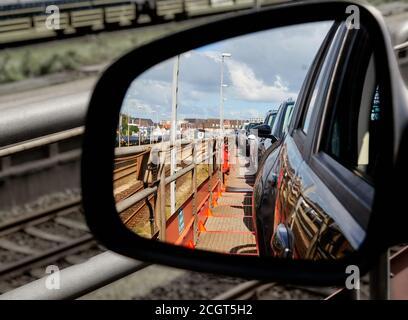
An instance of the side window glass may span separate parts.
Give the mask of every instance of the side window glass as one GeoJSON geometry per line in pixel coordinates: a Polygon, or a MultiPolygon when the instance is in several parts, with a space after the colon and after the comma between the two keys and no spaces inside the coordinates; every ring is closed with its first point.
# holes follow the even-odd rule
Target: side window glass
{"type": "Polygon", "coordinates": [[[284,134],[286,133],[290,122],[292,117],[294,106],[295,105],[289,105],[286,110],[284,117],[283,123],[283,127],[282,130],[284,134]]]}
{"type": "Polygon", "coordinates": [[[271,116],[269,116],[271,115],[267,116],[267,118],[266,118],[264,123],[266,124],[270,124],[269,123],[271,116]]]}
{"type": "Polygon", "coordinates": [[[272,127],[275,119],[276,118],[276,114],[271,114],[269,118],[268,125],[272,127]]]}
{"type": "Polygon", "coordinates": [[[366,178],[370,181],[374,174],[377,162],[379,152],[378,151],[380,112],[381,104],[380,89],[377,85],[374,58],[372,54],[365,73],[365,80],[362,87],[357,88],[351,84],[343,84],[340,97],[333,112],[331,127],[327,134],[323,134],[327,140],[324,151],[341,164],[351,170],[366,178]]]}
{"type": "Polygon", "coordinates": [[[316,105],[318,94],[324,89],[326,84],[323,80],[329,71],[330,67],[328,62],[331,61],[331,57],[335,48],[335,40],[341,28],[338,29],[335,36],[333,39],[329,49],[325,56],[325,60],[322,67],[320,68],[318,77],[315,83],[313,91],[310,98],[307,106],[306,111],[303,117],[303,121],[301,126],[303,133],[307,134],[309,129],[312,115],[316,105]]]}
{"type": "Polygon", "coordinates": [[[302,129],[305,134],[307,134],[309,129],[311,117],[316,104],[316,99],[321,87],[321,84],[324,72],[321,72],[324,70],[321,70],[318,80],[314,89],[307,108],[307,112],[303,123],[302,129]]]}

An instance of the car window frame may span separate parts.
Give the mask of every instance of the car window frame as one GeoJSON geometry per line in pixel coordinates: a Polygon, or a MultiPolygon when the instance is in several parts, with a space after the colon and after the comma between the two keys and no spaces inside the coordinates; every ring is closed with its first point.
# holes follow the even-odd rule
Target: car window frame
{"type": "MultiPolygon", "coordinates": [[[[297,112],[292,117],[292,123],[294,124],[289,131],[296,145],[304,160],[308,160],[310,156],[314,133],[312,129],[307,135],[302,129],[304,120],[308,110],[309,103],[326,59],[329,59],[328,63],[329,71],[324,77],[325,80],[333,72],[338,53],[340,51],[341,45],[346,34],[346,27],[344,22],[335,22],[326,37],[318,53],[302,88],[294,107],[294,112],[297,112]],[[334,50],[330,56],[328,56],[330,49],[333,45],[334,50]]],[[[322,99],[326,94],[329,86],[328,81],[322,81],[323,85],[322,90],[319,90],[318,95],[316,98],[316,105],[312,113],[310,121],[312,125],[316,122],[316,115],[321,107],[322,99]]]]}
{"type": "Polygon", "coordinates": [[[353,41],[353,30],[348,30],[344,39],[345,41],[342,47],[342,51],[339,55],[339,60],[337,64],[330,90],[326,96],[324,105],[321,109],[317,117],[319,120],[315,123],[314,138],[310,156],[307,162],[313,171],[325,184],[342,204],[354,219],[367,231],[374,197],[374,187],[363,177],[339,162],[323,150],[321,150],[322,144],[322,136],[324,133],[324,126],[327,120],[328,109],[336,103],[330,100],[336,99],[333,93],[339,85],[338,81],[342,81],[342,76],[343,66],[340,62],[341,59],[348,59],[346,50],[352,48],[347,45],[349,45],[349,41],[353,41]]]}
{"type": "MultiPolygon", "coordinates": [[[[282,104],[278,110],[275,120],[275,121],[271,130],[272,135],[279,139],[283,138],[283,133],[284,121],[286,117],[286,115],[290,106],[292,107],[292,118],[293,116],[295,102],[284,102],[286,103],[282,104]]],[[[287,125],[289,128],[290,121],[288,121],[287,125]]]]}

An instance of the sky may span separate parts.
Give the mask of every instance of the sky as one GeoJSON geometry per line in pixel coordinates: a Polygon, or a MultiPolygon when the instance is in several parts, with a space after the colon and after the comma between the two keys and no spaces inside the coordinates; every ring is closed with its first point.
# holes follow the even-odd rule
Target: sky
{"type": "MultiPolygon", "coordinates": [[[[289,98],[296,99],[307,72],[323,40],[332,24],[330,21],[298,25],[259,32],[222,41],[184,53],[180,57],[178,87],[178,119],[191,118],[219,118],[220,106],[221,53],[230,53],[231,57],[225,59],[223,66],[224,74],[224,106],[224,118],[244,120],[255,117],[263,118],[268,110],[277,109],[282,102],[289,98]]],[[[173,69],[175,57],[155,66],[144,73],[134,81],[128,90],[122,106],[122,112],[135,117],[150,118],[154,121],[161,120],[170,120],[172,100],[172,87],[173,69]]]]}

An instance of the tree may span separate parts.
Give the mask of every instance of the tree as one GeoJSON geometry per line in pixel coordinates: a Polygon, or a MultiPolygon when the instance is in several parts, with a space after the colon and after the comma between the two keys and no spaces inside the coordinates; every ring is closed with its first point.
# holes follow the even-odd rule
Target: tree
{"type": "Polygon", "coordinates": [[[129,116],[124,114],[122,114],[122,127],[121,134],[123,137],[127,137],[128,134],[131,135],[134,133],[138,133],[139,131],[139,130],[138,126],[134,126],[134,125],[129,126],[129,134],[128,131],[128,120],[129,116]]]}

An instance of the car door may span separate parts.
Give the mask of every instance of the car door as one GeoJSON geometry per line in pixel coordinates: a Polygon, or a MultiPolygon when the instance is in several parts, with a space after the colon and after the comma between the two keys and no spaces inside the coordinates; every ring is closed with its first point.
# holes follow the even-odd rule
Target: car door
{"type": "Polygon", "coordinates": [[[328,54],[328,64],[321,69],[313,90],[293,131],[293,141],[290,137],[281,155],[282,160],[279,197],[276,205],[274,225],[277,231],[279,224],[284,224],[292,238],[292,257],[312,260],[325,259],[338,259],[359,248],[364,240],[374,193],[373,174],[376,168],[377,151],[376,144],[378,132],[380,94],[376,84],[374,58],[369,51],[368,34],[362,30],[344,30],[343,41],[339,47],[332,46],[328,54]],[[355,83],[343,82],[346,73],[356,79],[355,83]]]}
{"type": "MultiPolygon", "coordinates": [[[[290,216],[291,209],[295,203],[292,186],[295,175],[303,160],[301,152],[303,151],[303,145],[297,146],[294,141],[293,132],[283,137],[278,146],[269,148],[261,164],[254,186],[254,217],[259,250],[261,255],[277,255],[277,249],[272,250],[271,239],[277,225],[281,223],[285,225],[286,218],[290,216]]],[[[308,96],[308,94],[313,88],[314,83],[318,73],[324,63],[328,58],[328,53],[329,48],[337,48],[340,44],[344,31],[340,31],[340,27],[338,23],[334,23],[322,45],[309,71],[296,103],[294,110],[298,110],[298,106],[302,105],[308,96]]],[[[325,65],[331,65],[327,61],[325,65]]],[[[296,118],[294,113],[292,120],[296,118]]]]}

